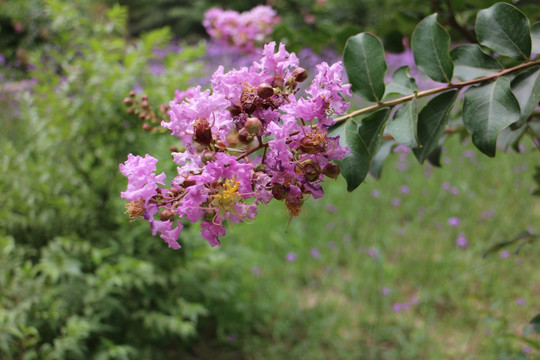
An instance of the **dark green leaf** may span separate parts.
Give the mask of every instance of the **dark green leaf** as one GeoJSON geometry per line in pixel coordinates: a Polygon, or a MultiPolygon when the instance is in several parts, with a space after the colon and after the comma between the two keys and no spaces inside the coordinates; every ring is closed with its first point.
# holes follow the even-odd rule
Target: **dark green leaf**
{"type": "Polygon", "coordinates": [[[432,14],[420,22],[417,26],[412,36],[412,49],[415,61],[419,69],[432,79],[436,81],[450,83],[453,73],[453,64],[449,54],[450,37],[446,31],[436,20],[437,14],[432,14]]]}
{"type": "Polygon", "coordinates": [[[441,162],[442,148],[439,144],[428,156],[427,159],[429,163],[435,167],[441,167],[441,162]]]}
{"type": "Polygon", "coordinates": [[[478,44],[467,44],[455,48],[451,51],[451,55],[454,60],[454,76],[463,81],[468,81],[480,77],[490,75],[497,72],[503,68],[498,61],[483,52],[478,44]]]}
{"type": "Polygon", "coordinates": [[[465,99],[463,107],[463,120],[467,129],[472,135],[472,140],[475,146],[485,154],[491,157],[495,156],[496,150],[496,143],[498,135],[503,129],[520,119],[520,108],[518,102],[510,89],[510,80],[504,77],[500,77],[496,81],[480,86],[469,88],[465,93],[465,99]]]}
{"type": "Polygon", "coordinates": [[[381,42],[374,35],[366,33],[362,33],[350,38],[346,43],[343,59],[344,63],[353,91],[359,94],[369,101],[380,102],[384,94],[385,89],[384,80],[384,76],[387,70],[387,66],[384,57],[384,50],[381,42]]]}
{"type": "Polygon", "coordinates": [[[508,151],[511,146],[518,141],[525,132],[527,128],[526,126],[522,126],[516,129],[512,130],[511,125],[502,130],[499,134],[497,141],[497,148],[498,148],[504,151],[508,151]]]}
{"type": "Polygon", "coordinates": [[[353,120],[348,121],[346,125],[336,129],[332,136],[339,135],[345,139],[346,144],[349,148],[350,152],[346,157],[338,162],[341,170],[341,174],[346,178],[348,191],[352,191],[362,183],[369,171],[371,161],[379,149],[382,139],[382,134],[389,116],[390,110],[385,108],[374,112],[362,119],[358,126],[353,120]]]}
{"type": "Polygon", "coordinates": [[[392,82],[387,86],[386,90],[385,97],[392,94],[406,95],[410,95],[415,93],[418,89],[415,79],[410,76],[409,71],[409,66],[403,66],[394,71],[392,82]]]}
{"type": "Polygon", "coordinates": [[[519,125],[523,124],[533,112],[540,101],[540,68],[532,69],[520,74],[511,81],[511,89],[520,105],[521,113],[519,125]]]}
{"type": "Polygon", "coordinates": [[[536,22],[538,23],[534,23],[531,27],[531,34],[532,46],[531,50],[533,53],[540,54],[540,22],[536,22]]]}
{"type": "Polygon", "coordinates": [[[512,5],[505,3],[497,3],[489,8],[480,10],[477,15],[475,28],[479,44],[487,47],[500,55],[508,56],[519,59],[525,59],[529,58],[531,51],[531,45],[530,24],[528,19],[522,12],[512,5]]]}
{"type": "Polygon", "coordinates": [[[418,138],[422,147],[413,149],[414,154],[420,163],[423,163],[431,153],[435,150],[438,145],[439,140],[443,133],[448,120],[448,115],[457,97],[458,91],[452,90],[438,95],[429,101],[427,105],[420,111],[418,121],[418,138]]]}
{"type": "Polygon", "coordinates": [[[419,146],[417,131],[418,113],[418,104],[416,99],[407,102],[400,107],[396,112],[392,121],[389,122],[387,126],[387,130],[394,138],[398,143],[414,148],[419,146]]]}
{"type": "Polygon", "coordinates": [[[392,146],[396,144],[392,139],[388,141],[384,141],[381,145],[379,150],[375,156],[372,160],[369,172],[375,179],[379,179],[381,175],[384,162],[391,152],[392,146]]]}
{"type": "Polygon", "coordinates": [[[347,182],[347,187],[348,191],[352,191],[362,183],[369,170],[369,159],[364,155],[369,152],[365,143],[358,137],[358,125],[354,120],[349,120],[347,123],[339,127],[333,129],[331,133],[332,136],[340,135],[340,145],[349,147],[349,153],[346,157],[339,161],[336,161],[340,167],[341,173],[347,182]]]}
{"type": "Polygon", "coordinates": [[[540,314],[538,314],[531,320],[529,324],[534,332],[540,334],[540,314]]]}

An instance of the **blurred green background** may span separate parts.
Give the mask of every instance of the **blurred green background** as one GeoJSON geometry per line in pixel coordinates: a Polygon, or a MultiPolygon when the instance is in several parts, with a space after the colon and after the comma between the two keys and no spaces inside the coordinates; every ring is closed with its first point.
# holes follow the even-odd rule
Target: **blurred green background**
{"type": "MultiPolygon", "coordinates": [[[[208,77],[217,65],[205,55],[209,45],[201,23],[204,12],[214,5],[244,12],[263,1],[176,1],[0,0],[0,121],[0,194],[0,359],[504,359],[539,358],[538,336],[527,332],[525,325],[539,310],[540,276],[537,270],[538,245],[528,245],[516,254],[513,247],[482,257],[485,250],[526,230],[537,233],[540,204],[531,194],[538,152],[528,139],[517,149],[488,160],[465,139],[451,137],[442,151],[442,168],[418,165],[407,152],[393,151],[379,181],[371,178],[354,193],[347,193],[343,179],[325,184],[325,198],[307,202],[301,215],[288,225],[287,213],[280,202],[263,207],[254,224],[235,225],[216,250],[200,238],[196,224],[183,231],[180,251],[169,250],[161,239],[151,236],[147,222],[130,223],[119,194],[127,185],[117,166],[131,153],[167,159],[175,139],[167,134],[142,132],[139,120],[128,115],[122,101],[131,89],[148,94],[154,107],[173,99],[175,89],[182,90],[208,77]]],[[[271,3],[282,18],[272,37],[286,43],[289,50],[313,49],[322,61],[326,50],[341,52],[347,37],[360,31],[371,31],[383,38],[387,49],[398,53],[419,20],[436,11],[456,42],[465,42],[470,37],[476,11],[495,3],[487,0],[431,1],[412,0],[320,1],[276,0],[271,3]]],[[[533,22],[539,13],[534,1],[516,2],[533,22]]],[[[158,164],[170,179],[176,168],[163,162],[158,164]]]]}

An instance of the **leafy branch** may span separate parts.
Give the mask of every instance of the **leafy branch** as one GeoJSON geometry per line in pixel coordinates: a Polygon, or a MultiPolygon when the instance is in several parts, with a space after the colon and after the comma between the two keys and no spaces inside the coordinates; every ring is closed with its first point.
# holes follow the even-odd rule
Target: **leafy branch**
{"type": "Polygon", "coordinates": [[[386,107],[392,107],[412,100],[430,96],[453,89],[461,89],[468,86],[480,84],[494,80],[502,76],[504,76],[526,69],[537,66],[540,66],[540,60],[533,60],[501,71],[495,74],[486,76],[472,80],[451,84],[437,88],[415,92],[415,94],[401,97],[396,99],[383,102],[357,110],[342,116],[335,119],[337,123],[345,121],[358,116],[364,114],[386,107]]]}
{"type": "Polygon", "coordinates": [[[490,157],[495,156],[499,134],[505,130],[505,148],[525,134],[532,133],[534,137],[540,137],[540,127],[531,116],[540,101],[540,58],[531,59],[531,52],[540,53],[540,24],[535,24],[531,27],[529,20],[519,9],[507,3],[497,3],[489,8],[481,10],[477,13],[474,31],[479,44],[465,44],[450,50],[451,37],[437,21],[437,14],[429,15],[417,25],[412,35],[411,46],[416,66],[431,80],[448,84],[441,87],[420,91],[407,66],[397,69],[390,84],[384,83],[387,66],[382,42],[372,34],[362,33],[349,38],[345,48],[343,59],[353,91],[374,104],[336,118],[337,125],[331,130],[351,149],[349,155],[339,163],[350,192],[363,182],[375,162],[378,169],[385,156],[377,156],[383,139],[392,139],[411,148],[418,161],[422,164],[426,159],[437,161],[445,134],[460,130],[462,126],[447,128],[449,115],[457,101],[459,92],[466,87],[457,112],[465,128],[472,136],[472,142],[481,152],[490,157]],[[427,103],[420,103],[417,99],[433,96],[427,103]],[[401,97],[385,101],[390,96],[396,95],[401,97]],[[503,68],[505,64],[511,63],[513,67],[503,68]],[[396,112],[389,111],[397,106],[396,112]],[[453,83],[452,78],[461,81],[453,83]],[[497,59],[490,54],[498,54],[497,59]]]}

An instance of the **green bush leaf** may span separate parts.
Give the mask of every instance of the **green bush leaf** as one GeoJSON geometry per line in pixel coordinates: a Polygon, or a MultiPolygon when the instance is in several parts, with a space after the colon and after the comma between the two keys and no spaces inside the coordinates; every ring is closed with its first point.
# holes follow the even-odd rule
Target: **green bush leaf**
{"type": "Polygon", "coordinates": [[[449,54],[450,37],[444,28],[436,21],[437,15],[436,13],[427,17],[418,24],[412,36],[412,49],[415,61],[419,69],[432,79],[436,81],[450,83],[453,73],[454,66],[449,54]]]}
{"type": "Polygon", "coordinates": [[[392,81],[386,88],[385,97],[392,94],[407,95],[411,95],[415,93],[418,89],[416,82],[414,78],[410,76],[409,71],[409,66],[402,66],[394,72],[392,81]]]}
{"type": "Polygon", "coordinates": [[[540,22],[536,22],[538,23],[534,23],[531,27],[531,34],[532,46],[531,51],[534,53],[539,54],[540,52],[540,22]]]}
{"type": "Polygon", "coordinates": [[[519,125],[523,124],[533,112],[540,101],[540,68],[532,69],[520,74],[512,80],[511,85],[512,91],[520,105],[521,113],[519,125]]]}
{"type": "Polygon", "coordinates": [[[413,149],[414,154],[420,163],[423,163],[431,153],[435,150],[438,145],[439,140],[443,133],[447,123],[449,113],[457,97],[458,91],[452,90],[438,95],[429,101],[427,105],[420,111],[418,119],[418,139],[422,147],[413,149]]]}
{"type": "Polygon", "coordinates": [[[397,142],[412,148],[418,147],[419,145],[417,132],[418,112],[418,104],[416,99],[407,102],[400,107],[396,112],[392,121],[388,122],[387,128],[388,132],[392,135],[397,142]]]}
{"type": "Polygon", "coordinates": [[[479,43],[491,49],[500,55],[509,56],[518,59],[525,59],[529,58],[531,51],[531,45],[530,24],[528,19],[522,12],[512,5],[505,3],[498,3],[488,8],[479,11],[476,18],[475,29],[479,43]]]}
{"type": "Polygon", "coordinates": [[[343,60],[353,91],[359,94],[369,101],[380,102],[385,92],[384,77],[387,70],[387,66],[384,57],[384,50],[381,42],[374,35],[366,33],[362,33],[350,38],[346,43],[343,60]]]}
{"type": "Polygon", "coordinates": [[[491,157],[495,157],[496,147],[496,143],[498,135],[503,129],[520,119],[520,106],[514,95],[510,89],[510,79],[503,77],[499,77],[496,81],[480,86],[469,88],[465,93],[465,98],[463,108],[463,120],[467,129],[472,135],[472,140],[475,146],[485,154],[491,157]]]}
{"type": "Polygon", "coordinates": [[[450,52],[451,56],[454,60],[455,67],[454,70],[454,76],[462,81],[466,81],[492,74],[503,69],[499,62],[482,51],[479,45],[475,44],[467,44],[455,48],[450,52]]]}
{"type": "Polygon", "coordinates": [[[363,182],[369,171],[371,161],[376,154],[380,146],[382,139],[382,134],[389,116],[390,110],[386,108],[374,112],[362,119],[360,125],[350,119],[345,126],[339,127],[332,131],[331,136],[340,135],[340,140],[344,139],[346,144],[349,148],[350,152],[344,159],[338,161],[341,171],[347,182],[347,191],[352,191],[356,188],[363,182]]]}

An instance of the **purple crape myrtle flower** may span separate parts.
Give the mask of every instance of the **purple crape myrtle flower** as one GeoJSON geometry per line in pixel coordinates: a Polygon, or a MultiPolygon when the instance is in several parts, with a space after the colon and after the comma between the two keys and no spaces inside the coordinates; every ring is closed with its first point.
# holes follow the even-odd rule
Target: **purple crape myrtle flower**
{"type": "Polygon", "coordinates": [[[168,187],[158,187],[164,182],[165,174],[154,175],[156,159],[147,154],[145,158],[131,155],[120,168],[123,174],[128,177],[128,190],[121,195],[131,203],[128,211],[132,217],[141,217],[151,224],[153,235],[159,232],[170,248],[179,248],[178,240],[182,227],[180,219],[201,224],[201,236],[212,246],[218,246],[229,224],[253,220],[257,213],[257,206],[273,199],[284,202],[291,217],[299,214],[306,199],[323,197],[322,180],[337,178],[341,170],[333,161],[344,157],[349,151],[339,145],[339,138],[328,136],[328,128],[334,124],[333,117],[344,113],[350,105],[342,98],[351,95],[350,85],[342,82],[343,65],[339,62],[331,65],[324,62],[316,66],[318,72],[304,92],[299,91],[298,84],[308,79],[307,71],[299,66],[299,58],[286,50],[283,44],[270,43],[265,46],[260,59],[249,66],[225,72],[221,65],[212,76],[210,89],[202,90],[200,86],[177,92],[169,105],[169,120],[161,123],[162,127],[169,130],[182,144],[182,150],[171,153],[178,170],[168,187]]]}
{"type": "Polygon", "coordinates": [[[231,10],[224,10],[217,8],[212,8],[205,13],[203,24],[207,32],[212,39],[218,43],[227,46],[238,49],[246,53],[254,52],[259,44],[263,42],[266,37],[272,33],[274,25],[278,24],[280,19],[276,11],[269,6],[264,6],[260,5],[246,12],[241,13],[231,10]]]}

